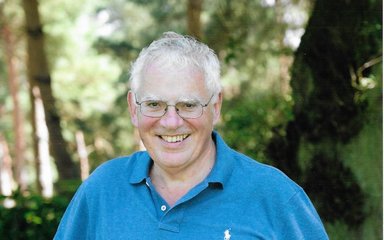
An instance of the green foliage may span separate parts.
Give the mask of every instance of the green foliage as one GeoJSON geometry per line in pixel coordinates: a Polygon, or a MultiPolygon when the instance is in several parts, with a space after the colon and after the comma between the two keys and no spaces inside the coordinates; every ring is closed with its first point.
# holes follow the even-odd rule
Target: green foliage
{"type": "Polygon", "coordinates": [[[0,199],[1,204],[0,207],[0,239],[32,239],[41,240],[52,239],[55,233],[62,216],[68,203],[68,199],[61,197],[55,197],[51,199],[45,199],[38,195],[23,195],[18,192],[13,195],[14,196],[8,197],[1,196],[0,199]],[[8,208],[4,206],[6,202],[12,202],[15,206],[8,208]]]}
{"type": "Polygon", "coordinates": [[[313,196],[320,215],[326,217],[327,222],[334,223],[340,221],[345,222],[351,229],[360,226],[363,222],[366,216],[363,206],[364,206],[366,198],[362,190],[357,182],[354,174],[350,168],[344,166],[343,162],[339,159],[335,158],[330,158],[320,153],[318,155],[314,155],[311,160],[313,164],[312,165],[307,172],[308,172],[304,187],[309,195],[313,196]],[[334,196],[331,198],[328,196],[334,196]]]}
{"type": "Polygon", "coordinates": [[[373,66],[378,63],[382,52],[381,13],[376,9],[382,9],[379,2],[368,4],[358,0],[347,1],[316,1],[314,10],[301,43],[295,55],[295,59],[292,69],[292,96],[294,100],[294,119],[286,125],[285,134],[272,138],[270,155],[280,168],[301,184],[314,202],[321,217],[328,225],[335,237],[348,236],[346,230],[363,239],[381,232],[382,224],[373,224],[380,229],[375,231],[372,223],[381,221],[382,209],[379,203],[382,196],[381,175],[376,169],[380,164],[382,157],[382,133],[382,121],[376,121],[382,117],[382,102],[381,73],[375,73],[373,66]],[[342,15],[334,9],[343,9],[342,15]],[[338,231],[332,225],[341,226],[338,231]]]}
{"type": "Polygon", "coordinates": [[[361,228],[360,233],[361,239],[378,239],[374,236],[382,235],[382,220],[383,207],[382,203],[383,177],[383,148],[383,131],[382,127],[383,122],[382,113],[382,87],[382,68],[381,64],[377,64],[372,70],[371,78],[374,79],[376,84],[374,88],[366,91],[363,95],[367,102],[367,110],[365,115],[364,126],[359,135],[346,145],[342,151],[341,158],[345,159],[345,165],[349,167],[354,173],[357,181],[363,191],[366,200],[364,210],[366,220],[361,228]]]}
{"type": "Polygon", "coordinates": [[[283,125],[292,118],[291,106],[291,102],[280,95],[268,93],[256,92],[249,90],[248,84],[243,84],[241,93],[231,98],[226,98],[223,103],[222,116],[222,122],[217,128],[223,135],[227,143],[232,147],[239,151],[260,161],[272,164],[269,160],[266,153],[268,144],[273,135],[274,127],[279,125],[283,125]]]}

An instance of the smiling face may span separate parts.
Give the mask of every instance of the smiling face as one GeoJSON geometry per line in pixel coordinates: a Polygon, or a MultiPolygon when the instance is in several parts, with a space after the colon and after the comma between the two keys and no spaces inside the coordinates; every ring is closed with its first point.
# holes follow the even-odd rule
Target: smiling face
{"type": "Polygon", "coordinates": [[[203,166],[205,161],[216,151],[211,136],[214,124],[218,121],[220,115],[221,101],[221,94],[215,95],[209,105],[203,108],[203,113],[201,117],[193,119],[184,119],[179,116],[173,106],[170,106],[164,116],[157,118],[147,117],[140,113],[139,107],[135,102],[135,94],[138,102],[146,100],[160,100],[165,102],[170,105],[173,105],[180,101],[191,100],[198,101],[203,104],[207,103],[212,95],[207,89],[204,80],[204,75],[198,70],[192,67],[188,67],[178,70],[163,69],[155,64],[153,64],[142,74],[142,83],[136,93],[130,92],[128,96],[132,123],[138,128],[140,136],[155,165],[166,171],[172,170],[179,171],[203,166]]]}

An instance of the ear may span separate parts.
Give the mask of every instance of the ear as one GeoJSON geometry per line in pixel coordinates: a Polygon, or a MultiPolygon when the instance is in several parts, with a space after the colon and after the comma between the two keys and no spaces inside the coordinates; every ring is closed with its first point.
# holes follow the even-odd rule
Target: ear
{"type": "Polygon", "coordinates": [[[213,106],[213,123],[214,125],[218,123],[220,119],[221,113],[221,109],[223,97],[222,98],[222,93],[221,91],[218,95],[217,99],[213,106]]]}
{"type": "Polygon", "coordinates": [[[131,91],[129,91],[127,95],[127,99],[129,110],[131,116],[131,120],[132,124],[136,127],[138,127],[138,124],[137,105],[135,100],[135,96],[133,92],[131,91]]]}

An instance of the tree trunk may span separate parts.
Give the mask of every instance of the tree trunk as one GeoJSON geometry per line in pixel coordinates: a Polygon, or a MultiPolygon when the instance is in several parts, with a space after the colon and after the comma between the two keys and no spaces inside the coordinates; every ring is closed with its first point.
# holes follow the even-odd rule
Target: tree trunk
{"type": "Polygon", "coordinates": [[[81,178],[83,181],[88,178],[90,170],[89,167],[88,153],[87,151],[83,132],[79,130],[79,131],[76,132],[76,136],[77,150],[80,160],[81,178]]]}
{"type": "Polygon", "coordinates": [[[289,80],[290,80],[289,69],[291,65],[292,61],[292,57],[291,57],[286,54],[285,53],[284,49],[286,48],[284,42],[285,33],[284,20],[283,3],[279,0],[275,0],[275,10],[277,26],[279,27],[279,33],[277,37],[278,43],[278,47],[281,53],[280,52],[279,59],[279,86],[278,92],[279,90],[280,95],[285,96],[289,94],[290,93],[289,80]]]}
{"type": "MultiPolygon", "coordinates": [[[[1,21],[2,25],[2,31],[3,41],[5,48],[5,54],[4,54],[7,65],[8,83],[12,99],[13,107],[12,115],[13,117],[13,122],[15,147],[12,151],[15,157],[14,160],[15,168],[15,177],[19,188],[23,191],[27,189],[27,183],[25,177],[24,171],[25,159],[25,142],[23,126],[24,126],[22,112],[20,107],[19,98],[19,81],[16,68],[15,44],[10,27],[7,21],[2,17],[1,21]]],[[[0,13],[4,17],[2,6],[1,7],[0,13]]]]}
{"type": "MultiPolygon", "coordinates": [[[[371,1],[351,0],[347,1],[319,0],[315,5],[305,33],[296,54],[292,69],[292,77],[291,84],[293,92],[294,106],[294,118],[287,126],[284,134],[275,136],[269,147],[269,154],[275,161],[277,166],[282,169],[297,181],[301,183],[314,201],[322,218],[329,223],[344,223],[352,229],[359,229],[367,216],[365,209],[372,208],[366,197],[367,191],[363,192],[363,187],[366,183],[357,181],[356,173],[360,167],[351,165],[352,158],[347,151],[347,147],[353,149],[352,143],[362,136],[361,132],[367,126],[368,106],[381,107],[381,102],[374,98],[370,99],[366,97],[374,87],[374,78],[370,78],[373,64],[378,62],[377,56],[381,56],[381,31],[382,27],[381,18],[381,1],[371,1]],[[364,80],[372,82],[371,86],[364,84],[364,80]],[[359,70],[364,65],[364,71],[359,70]]],[[[379,139],[374,139],[377,153],[380,151],[379,139]]],[[[373,164],[377,159],[366,157],[363,161],[369,161],[373,164]]],[[[360,176],[368,175],[368,172],[360,172],[360,176]]],[[[377,125],[377,130],[380,131],[381,127],[377,125]]]]}
{"type": "Polygon", "coordinates": [[[44,48],[44,35],[38,11],[38,2],[35,0],[23,0],[23,4],[26,18],[28,52],[28,73],[31,88],[37,87],[41,91],[41,95],[44,106],[46,121],[49,132],[50,146],[51,152],[58,168],[58,171],[60,179],[79,179],[79,173],[76,166],[72,160],[68,150],[67,144],[62,134],[60,123],[60,118],[56,108],[51,86],[51,79],[48,67],[47,60],[44,48]]]}
{"type": "Polygon", "coordinates": [[[36,85],[32,90],[33,97],[34,101],[33,103],[35,112],[34,113],[35,120],[34,121],[36,127],[35,129],[36,137],[37,149],[38,156],[36,160],[36,172],[38,188],[41,194],[45,197],[53,197],[53,176],[50,162],[49,145],[49,138],[48,129],[46,124],[45,117],[44,108],[39,88],[36,85]]]}
{"type": "Polygon", "coordinates": [[[12,159],[9,153],[8,145],[3,136],[0,133],[0,194],[4,196],[8,196],[12,195],[13,188],[14,182],[13,183],[12,163],[12,159]]]}
{"type": "Polygon", "coordinates": [[[200,40],[202,39],[202,34],[200,17],[201,15],[203,0],[188,0],[187,13],[187,20],[188,34],[200,40]]]}

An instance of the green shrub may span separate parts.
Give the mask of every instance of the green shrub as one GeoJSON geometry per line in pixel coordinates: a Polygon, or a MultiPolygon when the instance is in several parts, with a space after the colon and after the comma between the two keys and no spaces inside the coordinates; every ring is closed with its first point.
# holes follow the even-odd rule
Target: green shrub
{"type": "Polygon", "coordinates": [[[9,197],[0,196],[0,239],[33,239],[35,240],[52,239],[55,233],[61,218],[68,204],[69,199],[57,196],[49,199],[40,196],[31,194],[27,195],[16,192],[13,196],[9,197]],[[6,203],[12,203],[11,207],[6,207],[6,203]]]}

